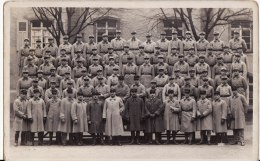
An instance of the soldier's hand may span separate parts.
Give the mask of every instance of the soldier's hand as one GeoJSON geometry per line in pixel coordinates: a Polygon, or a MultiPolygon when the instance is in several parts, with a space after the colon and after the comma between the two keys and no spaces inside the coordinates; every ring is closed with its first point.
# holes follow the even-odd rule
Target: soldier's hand
{"type": "Polygon", "coordinates": [[[191,122],[194,122],[195,118],[193,117],[191,117],[191,122]]]}
{"type": "Polygon", "coordinates": [[[47,118],[46,117],[43,117],[43,122],[45,125],[47,118]]]}
{"type": "Polygon", "coordinates": [[[89,124],[93,123],[89,120],[88,123],[89,124]]]}
{"type": "Polygon", "coordinates": [[[221,119],[221,124],[223,125],[225,123],[225,119],[221,119]]]}
{"type": "Polygon", "coordinates": [[[28,119],[31,124],[33,121],[33,120],[34,119],[30,118],[28,119]]]}
{"type": "Polygon", "coordinates": [[[61,122],[64,123],[65,121],[64,117],[63,119],[62,117],[61,122]]]}
{"type": "Polygon", "coordinates": [[[77,118],[75,121],[74,119],[74,124],[77,124],[78,122],[77,118]]]}
{"type": "Polygon", "coordinates": [[[25,119],[27,118],[26,115],[22,115],[22,119],[26,120],[25,119]]]}

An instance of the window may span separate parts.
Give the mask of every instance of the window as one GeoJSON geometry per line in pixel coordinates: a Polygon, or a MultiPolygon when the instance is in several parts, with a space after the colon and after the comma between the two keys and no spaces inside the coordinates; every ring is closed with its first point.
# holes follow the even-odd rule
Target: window
{"type": "Polygon", "coordinates": [[[24,45],[24,39],[27,38],[28,38],[28,21],[26,20],[18,20],[17,23],[17,30],[16,45],[17,49],[18,49],[24,45]]]}
{"type": "Polygon", "coordinates": [[[170,21],[168,20],[163,20],[164,28],[164,29],[166,33],[166,38],[169,40],[173,39],[172,38],[172,29],[173,31],[175,24],[178,29],[178,38],[182,40],[183,36],[183,24],[181,20],[177,19],[170,19],[170,21]]]}
{"type": "Polygon", "coordinates": [[[51,35],[47,29],[47,27],[51,27],[51,23],[52,23],[51,21],[45,22],[47,23],[42,23],[41,21],[37,20],[32,20],[31,23],[31,47],[34,48],[36,47],[36,40],[39,39],[42,41],[42,47],[43,47],[48,44],[48,37],[52,36],[51,35]]]}
{"type": "Polygon", "coordinates": [[[245,21],[247,20],[243,21],[240,20],[238,21],[239,20],[231,22],[231,38],[233,38],[234,32],[234,30],[239,30],[241,38],[242,37],[245,41],[249,52],[250,51],[251,53],[253,46],[252,37],[252,33],[253,29],[252,26],[252,22],[250,21],[245,21]]]}
{"type": "Polygon", "coordinates": [[[104,19],[96,21],[96,26],[95,24],[96,30],[96,41],[98,42],[102,41],[102,34],[107,33],[108,35],[108,40],[111,41],[114,37],[115,39],[116,33],[116,31],[119,27],[119,21],[115,19],[109,18],[105,19],[104,19]]]}

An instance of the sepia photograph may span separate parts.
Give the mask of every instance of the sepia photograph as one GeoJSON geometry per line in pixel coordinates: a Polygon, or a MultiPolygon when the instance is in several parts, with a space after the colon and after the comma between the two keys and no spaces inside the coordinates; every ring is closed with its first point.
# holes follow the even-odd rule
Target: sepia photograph
{"type": "Polygon", "coordinates": [[[6,160],[114,160],[123,159],[128,160],[141,159],[163,160],[258,160],[258,126],[259,91],[258,82],[259,16],[258,4],[252,1],[79,1],[74,3],[70,1],[15,1],[4,4],[4,155],[6,160]]]}

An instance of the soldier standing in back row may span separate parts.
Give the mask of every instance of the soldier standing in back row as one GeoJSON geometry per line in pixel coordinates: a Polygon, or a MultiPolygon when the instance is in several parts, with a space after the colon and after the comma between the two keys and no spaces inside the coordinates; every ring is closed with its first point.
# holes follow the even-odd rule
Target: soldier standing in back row
{"type": "Polygon", "coordinates": [[[94,35],[89,35],[89,42],[85,44],[85,53],[82,54],[86,55],[86,61],[89,61],[89,57],[91,56],[93,52],[92,51],[93,48],[97,48],[97,45],[94,41],[94,35]]]}
{"type": "Polygon", "coordinates": [[[170,51],[172,48],[176,48],[178,54],[179,53],[183,53],[183,45],[181,40],[179,39],[178,38],[178,32],[175,30],[173,30],[172,33],[172,39],[169,43],[169,52],[167,53],[170,53],[170,51]]]}
{"type": "Polygon", "coordinates": [[[124,47],[125,41],[126,43],[125,39],[121,38],[121,32],[122,31],[118,30],[116,32],[116,38],[115,38],[111,40],[111,44],[113,48],[115,53],[119,56],[121,56],[123,53],[124,47]]]}
{"type": "Polygon", "coordinates": [[[182,41],[183,43],[183,52],[184,56],[188,55],[188,50],[189,52],[190,48],[194,48],[195,50],[195,54],[197,54],[196,41],[195,42],[192,38],[191,32],[190,31],[186,31],[186,38],[182,41]]]}
{"type": "Polygon", "coordinates": [[[200,39],[196,42],[197,50],[197,56],[203,55],[206,56],[206,55],[208,51],[207,52],[209,44],[209,43],[205,38],[205,32],[200,32],[199,37],[200,35],[200,39]]]}
{"type": "Polygon", "coordinates": [[[82,34],[77,34],[76,37],[77,41],[72,45],[72,52],[71,56],[72,54],[72,60],[75,56],[75,52],[80,51],[82,52],[80,53],[85,53],[85,45],[82,40],[82,34]]]}
{"type": "Polygon", "coordinates": [[[20,90],[25,89],[23,90],[27,90],[31,87],[32,83],[33,80],[29,77],[28,78],[28,73],[29,73],[27,69],[24,69],[22,72],[22,78],[21,78],[17,81],[17,85],[16,90],[17,98],[20,94],[20,90]]]}
{"type": "Polygon", "coordinates": [[[64,35],[63,38],[63,43],[59,45],[58,53],[58,57],[59,56],[62,49],[65,49],[65,52],[67,56],[71,59],[72,59],[72,54],[71,56],[72,52],[72,46],[69,42],[69,38],[68,35],[64,35]]]}
{"type": "Polygon", "coordinates": [[[50,52],[50,56],[54,58],[56,58],[58,55],[58,48],[56,44],[54,44],[54,41],[53,37],[49,37],[48,39],[48,43],[44,48],[44,55],[47,53],[45,53],[48,49],[50,52]]]}
{"type": "Polygon", "coordinates": [[[102,41],[98,43],[97,47],[98,53],[101,57],[102,56],[106,54],[107,52],[108,54],[108,47],[111,46],[111,45],[108,40],[108,36],[105,32],[102,36],[102,41]]]}
{"type": "Polygon", "coordinates": [[[127,41],[128,45],[129,43],[130,51],[136,55],[137,54],[139,49],[140,49],[140,45],[142,44],[140,40],[136,38],[136,33],[137,35],[136,31],[132,31],[134,32],[131,32],[132,38],[127,41]]]}
{"type": "Polygon", "coordinates": [[[30,43],[29,39],[25,38],[27,39],[24,39],[24,46],[22,47],[21,48],[18,52],[19,61],[18,66],[19,64],[19,74],[22,74],[23,67],[24,63],[24,59],[28,56],[29,56],[30,43]]]}
{"type": "Polygon", "coordinates": [[[219,34],[219,32],[218,31],[214,31],[213,36],[214,34],[214,39],[210,42],[210,46],[212,49],[213,54],[217,56],[219,56],[223,51],[224,43],[221,39],[220,41],[219,34]]]}
{"type": "Polygon", "coordinates": [[[169,42],[170,44],[169,40],[166,39],[166,34],[167,33],[163,32],[161,34],[161,39],[157,41],[157,46],[161,47],[160,48],[160,54],[164,55],[165,58],[169,53],[169,42]]]}
{"type": "Polygon", "coordinates": [[[229,41],[229,45],[232,51],[235,52],[239,46],[242,46],[243,52],[246,52],[247,50],[247,46],[245,40],[241,38],[238,30],[235,30],[234,33],[234,38],[229,41]]]}
{"type": "Polygon", "coordinates": [[[156,44],[155,42],[151,40],[152,35],[149,33],[148,32],[146,36],[147,40],[143,43],[145,53],[150,54],[148,55],[154,54],[154,51],[156,44]]]}

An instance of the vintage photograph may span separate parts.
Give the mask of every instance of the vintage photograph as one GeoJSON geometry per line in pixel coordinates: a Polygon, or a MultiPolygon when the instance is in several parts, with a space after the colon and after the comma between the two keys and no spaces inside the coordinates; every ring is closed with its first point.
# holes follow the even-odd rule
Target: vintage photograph
{"type": "Polygon", "coordinates": [[[111,7],[85,4],[76,7],[68,5],[55,6],[31,4],[27,6],[8,5],[4,14],[9,15],[5,18],[6,36],[8,52],[4,53],[4,61],[8,61],[7,76],[8,100],[5,106],[5,132],[6,159],[11,160],[60,160],[126,159],[234,159],[251,160],[255,157],[253,143],[259,139],[253,137],[253,128],[259,124],[253,121],[258,113],[258,106],[252,106],[257,99],[253,92],[259,88],[253,85],[258,78],[257,67],[254,59],[258,59],[258,28],[258,20],[254,17],[258,11],[257,4],[251,3],[252,8],[245,5],[238,5],[234,8],[208,6],[178,7],[173,1],[170,5],[147,7],[129,5],[111,7]]]}

